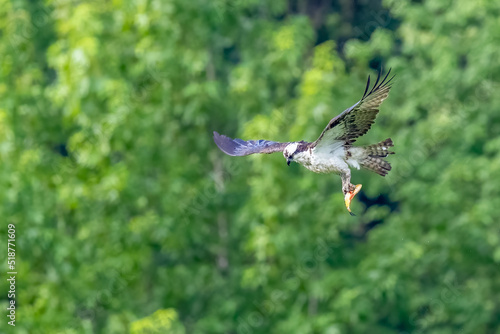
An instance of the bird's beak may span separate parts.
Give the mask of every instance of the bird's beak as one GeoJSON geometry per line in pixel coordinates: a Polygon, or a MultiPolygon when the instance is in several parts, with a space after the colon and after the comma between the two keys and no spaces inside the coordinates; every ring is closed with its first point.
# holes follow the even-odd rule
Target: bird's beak
{"type": "Polygon", "coordinates": [[[287,165],[289,166],[292,160],[291,158],[287,158],[287,165]]]}
{"type": "Polygon", "coordinates": [[[350,206],[351,202],[354,197],[360,190],[362,186],[363,185],[359,184],[357,185],[356,185],[354,190],[350,192],[346,193],[345,198],[345,203],[346,207],[349,212],[351,216],[354,216],[355,214],[351,212],[350,206]]]}

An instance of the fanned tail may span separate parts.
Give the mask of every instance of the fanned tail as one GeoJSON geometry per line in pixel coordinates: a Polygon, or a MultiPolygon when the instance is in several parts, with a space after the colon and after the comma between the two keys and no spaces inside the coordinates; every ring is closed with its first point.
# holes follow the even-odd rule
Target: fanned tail
{"type": "Polygon", "coordinates": [[[361,167],[365,168],[382,176],[385,176],[391,169],[392,168],[389,162],[386,161],[381,158],[367,157],[360,163],[361,167]]]}
{"type": "Polygon", "coordinates": [[[388,156],[390,154],[394,154],[394,152],[390,151],[389,148],[394,146],[392,140],[389,138],[381,142],[364,147],[365,158],[360,161],[360,165],[365,168],[374,172],[384,177],[392,168],[389,162],[385,161],[383,158],[388,156]]]}
{"type": "Polygon", "coordinates": [[[385,157],[390,154],[394,154],[395,153],[389,150],[389,148],[394,146],[392,141],[391,138],[389,138],[385,140],[376,144],[371,145],[367,146],[364,147],[365,153],[367,155],[371,157],[376,157],[381,158],[385,157]]]}

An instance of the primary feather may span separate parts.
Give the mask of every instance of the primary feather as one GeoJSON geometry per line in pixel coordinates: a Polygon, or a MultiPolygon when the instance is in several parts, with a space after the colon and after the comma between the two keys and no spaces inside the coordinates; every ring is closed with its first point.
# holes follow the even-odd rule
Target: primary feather
{"type": "Polygon", "coordinates": [[[220,134],[214,131],[214,140],[217,146],[225,153],[232,156],[244,156],[257,153],[272,153],[282,151],[290,143],[283,143],[271,141],[263,140],[253,140],[245,141],[241,139],[232,139],[226,136],[220,134]]]}
{"type": "Polygon", "coordinates": [[[394,76],[387,80],[390,73],[390,69],[384,78],[381,82],[380,79],[380,71],[374,85],[370,91],[370,76],[368,79],[364,94],[361,100],[335,117],[330,121],[317,140],[312,144],[315,146],[328,145],[334,141],[344,141],[349,144],[354,142],[355,139],[365,134],[371,127],[379,111],[380,104],[387,98],[391,87],[390,83],[394,76]]]}

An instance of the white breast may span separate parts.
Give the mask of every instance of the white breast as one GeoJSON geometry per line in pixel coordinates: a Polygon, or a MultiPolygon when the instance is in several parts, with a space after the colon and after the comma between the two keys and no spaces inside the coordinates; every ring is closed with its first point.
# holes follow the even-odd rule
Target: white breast
{"type": "Polygon", "coordinates": [[[303,165],[310,170],[317,173],[335,173],[339,174],[349,168],[345,160],[345,150],[343,146],[339,145],[340,146],[332,146],[328,148],[323,147],[321,148],[315,148],[299,153],[294,156],[295,161],[303,165]]]}

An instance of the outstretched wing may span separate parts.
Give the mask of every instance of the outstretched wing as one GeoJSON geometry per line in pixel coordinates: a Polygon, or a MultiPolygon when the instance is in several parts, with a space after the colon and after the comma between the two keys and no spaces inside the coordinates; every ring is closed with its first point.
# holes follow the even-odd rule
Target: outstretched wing
{"type": "Polygon", "coordinates": [[[283,149],[290,143],[283,143],[271,141],[263,140],[252,140],[246,141],[239,139],[232,139],[218,133],[214,131],[214,140],[217,145],[221,151],[231,156],[244,156],[257,153],[265,153],[267,154],[285,150],[283,149]]]}
{"type": "Polygon", "coordinates": [[[394,76],[387,80],[391,70],[390,69],[382,81],[380,82],[381,72],[378,73],[377,79],[370,91],[370,75],[368,79],[364,94],[360,101],[337,116],[330,121],[317,140],[313,143],[313,147],[317,146],[330,145],[338,141],[350,144],[357,138],[365,134],[371,127],[374,122],[379,110],[380,105],[388,96],[391,87],[390,83],[394,76]]]}

